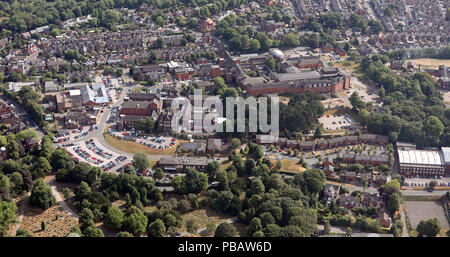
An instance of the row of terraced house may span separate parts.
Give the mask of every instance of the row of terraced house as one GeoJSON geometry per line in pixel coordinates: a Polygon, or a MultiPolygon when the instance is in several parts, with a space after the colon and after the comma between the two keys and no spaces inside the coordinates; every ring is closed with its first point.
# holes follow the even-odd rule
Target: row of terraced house
{"type": "Polygon", "coordinates": [[[286,138],[280,138],[269,135],[256,135],[256,144],[273,144],[277,146],[290,148],[293,149],[297,149],[301,151],[309,151],[331,149],[333,148],[359,144],[368,144],[387,145],[389,141],[387,136],[384,136],[372,134],[362,134],[358,136],[354,135],[347,136],[337,137],[330,139],[326,139],[307,141],[294,140],[290,140],[286,138]]]}

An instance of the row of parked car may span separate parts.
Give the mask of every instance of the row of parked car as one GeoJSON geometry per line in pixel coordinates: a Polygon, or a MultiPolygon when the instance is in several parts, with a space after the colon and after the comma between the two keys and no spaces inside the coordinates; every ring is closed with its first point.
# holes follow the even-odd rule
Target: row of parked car
{"type": "Polygon", "coordinates": [[[113,156],[114,155],[110,153],[105,151],[101,148],[96,145],[94,139],[90,139],[85,141],[87,148],[94,152],[98,155],[102,157],[107,159],[111,159],[113,156]]]}
{"type": "Polygon", "coordinates": [[[126,163],[126,164],[122,166],[117,169],[117,172],[122,172],[125,168],[126,166],[131,165],[133,164],[130,163],[126,163]]]}
{"type": "Polygon", "coordinates": [[[149,143],[143,140],[136,140],[135,142],[142,144],[155,149],[165,149],[173,147],[175,144],[176,140],[174,137],[168,144],[164,144],[165,140],[163,139],[157,138],[153,138],[145,137],[143,138],[148,139],[153,142],[160,144],[160,145],[149,143]]]}
{"type": "MultiPolygon", "coordinates": [[[[97,157],[92,157],[87,151],[81,148],[81,146],[77,146],[72,149],[78,154],[78,155],[87,161],[94,164],[99,165],[103,163],[104,161],[104,160],[96,158],[97,157]]],[[[76,156],[75,158],[77,158],[76,156]]],[[[77,161],[79,161],[78,159],[77,161]]]]}
{"type": "Polygon", "coordinates": [[[63,138],[56,138],[52,141],[55,143],[59,143],[66,142],[70,140],[70,137],[67,137],[63,138]]]}
{"type": "MultiPolygon", "coordinates": [[[[94,130],[94,128],[96,129],[99,127],[92,125],[91,125],[88,131],[84,132],[79,135],[77,135],[73,138],[75,139],[82,138],[80,137],[86,136],[94,130]]],[[[82,132],[79,130],[78,130],[78,131],[82,132]]]]}
{"type": "Polygon", "coordinates": [[[67,131],[65,131],[63,132],[58,133],[55,137],[56,138],[68,136],[71,134],[67,131]]]}
{"type": "Polygon", "coordinates": [[[146,170],[142,171],[141,175],[149,177],[153,176],[154,172],[154,170],[149,169],[151,170],[146,170]]]}
{"type": "MultiPolygon", "coordinates": [[[[411,183],[405,182],[405,186],[429,186],[429,183],[427,182],[420,182],[416,183],[410,182],[411,183]]],[[[450,182],[437,182],[437,186],[450,186],[450,182]]]]}
{"type": "Polygon", "coordinates": [[[112,160],[105,164],[100,167],[103,168],[104,171],[107,171],[112,169],[118,165],[126,161],[128,158],[125,156],[120,155],[113,160],[112,160]]]}
{"type": "Polygon", "coordinates": [[[116,138],[122,140],[130,141],[138,143],[155,149],[165,149],[173,147],[176,143],[176,139],[174,138],[173,137],[169,143],[165,143],[165,139],[159,136],[153,137],[145,136],[141,138],[135,137],[135,132],[123,132],[119,135],[113,133],[115,132],[109,131],[110,134],[116,138]],[[150,142],[146,141],[148,140],[152,142],[150,142]]]}

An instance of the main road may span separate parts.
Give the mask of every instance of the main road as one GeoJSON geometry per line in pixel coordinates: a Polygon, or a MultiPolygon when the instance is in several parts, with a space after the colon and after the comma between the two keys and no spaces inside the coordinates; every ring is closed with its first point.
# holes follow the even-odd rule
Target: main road
{"type": "MultiPolygon", "coordinates": [[[[412,190],[407,189],[409,190],[401,190],[402,195],[405,196],[442,196],[444,195],[449,191],[445,190],[434,190],[430,192],[423,190],[416,190],[410,189],[412,190]]],[[[337,182],[329,181],[327,181],[327,183],[338,184],[346,188],[350,191],[364,191],[364,188],[361,186],[359,186],[351,184],[345,184],[347,183],[342,184],[337,182]]],[[[378,189],[376,188],[370,187],[365,189],[365,192],[370,193],[377,193],[378,189]]]]}

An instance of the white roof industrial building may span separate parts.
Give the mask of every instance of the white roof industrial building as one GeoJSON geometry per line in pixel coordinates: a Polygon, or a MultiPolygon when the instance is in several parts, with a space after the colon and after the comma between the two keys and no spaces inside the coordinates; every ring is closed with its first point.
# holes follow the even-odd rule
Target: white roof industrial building
{"type": "Polygon", "coordinates": [[[445,164],[448,165],[450,164],[450,147],[443,147],[441,148],[444,159],[445,164]]]}
{"type": "Polygon", "coordinates": [[[426,165],[443,166],[445,165],[444,158],[440,151],[413,150],[398,150],[399,162],[400,164],[421,165],[426,165]]]}

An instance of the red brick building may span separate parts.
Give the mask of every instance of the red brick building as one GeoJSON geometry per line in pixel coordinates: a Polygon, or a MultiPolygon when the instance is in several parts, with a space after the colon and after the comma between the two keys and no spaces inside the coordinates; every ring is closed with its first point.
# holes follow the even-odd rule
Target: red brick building
{"type": "Polygon", "coordinates": [[[267,83],[252,83],[243,87],[251,96],[255,96],[271,94],[285,94],[283,93],[300,94],[308,91],[318,93],[327,93],[334,94],[339,91],[350,88],[350,77],[342,74],[338,69],[330,67],[328,68],[324,68],[318,71],[296,71],[288,73],[275,74],[275,82],[267,83]]]}
{"type": "Polygon", "coordinates": [[[333,51],[334,49],[333,45],[332,45],[329,43],[327,43],[322,49],[323,53],[329,53],[333,51]]]}
{"type": "Polygon", "coordinates": [[[176,69],[175,74],[178,80],[183,81],[190,80],[190,75],[188,71],[180,69],[181,70],[177,70],[176,69]]]}
{"type": "Polygon", "coordinates": [[[0,115],[8,114],[11,113],[11,107],[8,105],[4,103],[0,103],[0,115]]]}
{"type": "Polygon", "coordinates": [[[339,47],[337,47],[334,49],[335,53],[339,55],[340,56],[344,56],[346,55],[346,51],[342,48],[338,46],[339,47]]]}
{"type": "Polygon", "coordinates": [[[150,116],[152,111],[154,110],[158,110],[160,105],[158,100],[154,98],[154,100],[148,102],[146,101],[128,101],[123,103],[119,111],[119,114],[129,115],[136,116],[150,116]]]}

